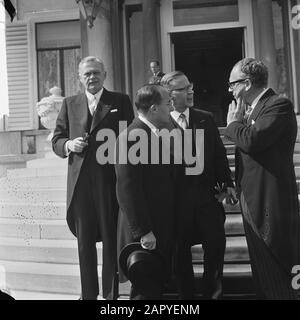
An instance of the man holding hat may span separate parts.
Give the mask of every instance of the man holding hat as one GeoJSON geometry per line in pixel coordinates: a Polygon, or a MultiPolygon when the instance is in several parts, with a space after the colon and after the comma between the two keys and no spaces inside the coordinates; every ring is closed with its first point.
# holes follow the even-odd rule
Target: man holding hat
{"type": "Polygon", "coordinates": [[[174,203],[176,183],[180,167],[172,164],[162,164],[161,155],[164,147],[160,144],[159,129],[170,128],[170,113],[173,109],[168,91],[159,85],[149,84],[138,90],[136,97],[136,104],[138,115],[127,129],[119,136],[116,149],[119,155],[129,154],[128,151],[137,140],[135,135],[142,132],[146,141],[142,141],[139,145],[148,145],[146,158],[142,153],[146,148],[140,148],[140,159],[149,160],[131,164],[129,158],[127,164],[116,163],[117,197],[120,209],[118,231],[118,243],[120,254],[119,258],[120,270],[120,281],[125,282],[128,278],[132,284],[130,298],[135,300],[154,299],[161,299],[165,282],[170,274],[171,256],[174,240],[173,228],[174,216],[174,203]],[[151,165],[151,153],[159,151],[159,163],[151,165]]]}

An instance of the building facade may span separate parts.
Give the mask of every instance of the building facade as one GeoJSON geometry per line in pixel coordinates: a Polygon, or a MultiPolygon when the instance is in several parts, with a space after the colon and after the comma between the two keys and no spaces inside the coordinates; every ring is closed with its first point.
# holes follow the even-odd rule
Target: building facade
{"type": "Polygon", "coordinates": [[[77,75],[77,66],[80,59],[87,55],[96,55],[103,59],[106,66],[108,75],[106,85],[108,89],[126,92],[134,99],[135,91],[145,83],[150,76],[149,62],[154,59],[160,61],[163,72],[168,72],[176,69],[185,72],[194,84],[196,106],[214,113],[215,119],[219,126],[225,125],[226,109],[231,98],[228,94],[227,83],[230,71],[235,62],[244,57],[253,57],[263,60],[269,68],[270,85],[279,93],[288,97],[294,102],[296,114],[300,112],[300,0],[129,0],[105,0],[91,30],[87,25],[75,0],[12,0],[18,14],[12,23],[6,16],[6,48],[9,115],[2,118],[0,127],[1,131],[21,131],[42,129],[36,109],[36,103],[49,94],[49,89],[55,86],[61,87],[63,96],[73,95],[81,90],[77,75]]]}

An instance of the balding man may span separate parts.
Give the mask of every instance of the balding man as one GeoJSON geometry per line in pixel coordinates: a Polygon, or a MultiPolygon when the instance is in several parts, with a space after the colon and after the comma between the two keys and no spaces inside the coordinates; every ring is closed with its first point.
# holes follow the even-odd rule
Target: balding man
{"type": "Polygon", "coordinates": [[[292,287],[292,270],[293,266],[300,263],[300,227],[297,189],[293,161],[293,155],[297,132],[297,123],[292,103],[286,98],[278,96],[268,85],[268,69],[262,62],[252,58],[247,58],[238,62],[231,71],[229,82],[229,88],[237,102],[230,104],[227,120],[226,136],[236,144],[236,175],[238,188],[243,216],[245,232],[249,251],[253,277],[258,299],[297,299],[296,291],[292,287]]]}

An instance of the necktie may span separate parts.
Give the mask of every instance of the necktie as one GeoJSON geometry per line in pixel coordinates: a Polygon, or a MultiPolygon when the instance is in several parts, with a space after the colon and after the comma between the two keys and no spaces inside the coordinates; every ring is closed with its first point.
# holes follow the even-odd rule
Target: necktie
{"type": "Polygon", "coordinates": [[[179,116],[177,121],[178,123],[184,130],[187,129],[188,125],[187,120],[185,114],[181,113],[180,116],[179,116]]]}
{"type": "Polygon", "coordinates": [[[250,107],[249,105],[245,113],[244,118],[246,121],[247,121],[252,111],[251,105],[250,107]]]}
{"type": "Polygon", "coordinates": [[[97,100],[95,96],[93,96],[93,99],[89,107],[90,109],[90,110],[92,117],[97,107],[97,100]]]}

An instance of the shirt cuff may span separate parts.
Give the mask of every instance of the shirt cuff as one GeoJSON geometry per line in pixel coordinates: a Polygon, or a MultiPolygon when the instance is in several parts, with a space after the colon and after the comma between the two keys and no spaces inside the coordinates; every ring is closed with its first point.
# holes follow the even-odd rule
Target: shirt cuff
{"type": "Polygon", "coordinates": [[[65,142],[64,147],[64,152],[65,156],[69,156],[69,155],[71,152],[68,147],[68,144],[70,140],[69,140],[65,142]]]}

